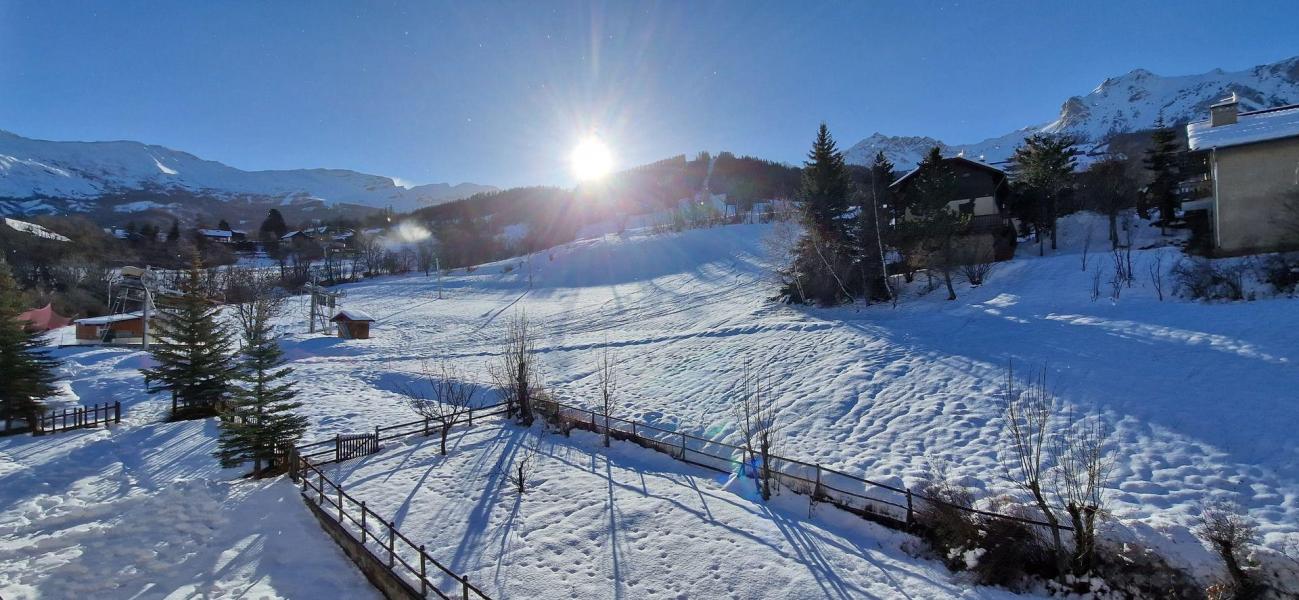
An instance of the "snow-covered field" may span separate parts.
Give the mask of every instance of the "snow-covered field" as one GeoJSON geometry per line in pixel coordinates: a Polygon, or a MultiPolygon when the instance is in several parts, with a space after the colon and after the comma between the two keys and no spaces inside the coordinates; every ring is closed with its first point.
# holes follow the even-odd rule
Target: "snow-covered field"
{"type": "Polygon", "coordinates": [[[106,598],[380,598],[378,594],[319,527],[289,483],[272,480],[252,482],[238,479],[238,470],[221,470],[211,456],[216,440],[216,422],[159,423],[168,407],[162,399],[145,401],[137,369],[146,358],[134,350],[105,348],[67,351],[64,372],[70,379],[69,392],[87,403],[121,400],[124,405],[123,423],[111,429],[83,430],[37,438],[22,436],[0,438],[0,595],[4,600],[106,598]]]}
{"type": "MultiPolygon", "coordinates": [[[[1145,274],[1157,255],[1169,269],[1178,252],[1169,248],[1135,252],[1138,281],[1117,300],[1091,300],[1092,275],[1081,268],[1079,227],[1065,230],[1060,253],[1040,259],[1026,246],[1015,261],[998,264],[984,287],[958,286],[959,301],[913,287],[898,306],[807,308],[776,304],[764,242],[772,226],[745,224],[659,236],[636,234],[582,240],[532,257],[532,287],[519,259],[445,276],[439,300],[437,276],[390,277],[345,286],[341,307],[362,309],[379,318],[368,341],[306,336],[304,299],[284,321],[286,351],[302,382],[314,439],[412,419],[399,394],[441,359],[486,378],[485,365],[494,359],[503,322],[524,310],[540,331],[539,357],[550,392],[573,404],[594,404],[595,361],[605,346],[618,352],[621,385],[618,414],[719,439],[734,434],[729,407],[745,364],[769,377],[784,425],[783,453],[880,480],[914,484],[938,461],[984,497],[1012,493],[999,465],[1003,438],[997,398],[1008,360],[1026,368],[1044,365],[1061,398],[1080,412],[1098,414],[1114,426],[1118,455],[1109,535],[1159,544],[1180,563],[1208,569],[1209,555],[1188,532],[1203,502],[1236,501],[1258,520],[1269,546],[1299,540],[1299,419],[1293,395],[1299,311],[1293,299],[1209,304],[1157,298],[1145,274]]],[[[756,596],[811,597],[1000,595],[998,590],[971,589],[936,564],[906,556],[898,535],[821,508],[811,520],[792,498],[768,508],[715,476],[636,448],[616,448],[609,456],[589,439],[546,436],[536,491],[520,500],[493,485],[495,466],[519,431],[493,425],[461,435],[449,458],[438,458],[431,443],[408,442],[340,468],[354,494],[397,517],[402,531],[433,548],[491,593],[520,598],[532,590],[596,597],[756,596]]],[[[343,561],[288,490],[241,483],[199,459],[209,450],[189,449],[184,468],[159,466],[160,474],[119,485],[113,477],[140,454],[163,453],[163,440],[211,446],[211,425],[143,425],[162,416],[162,400],[138,402],[140,355],[126,350],[68,350],[87,369],[69,367],[73,391],[87,404],[124,395],[132,425],[117,432],[0,440],[1,550],[11,553],[34,537],[19,508],[66,501],[72,481],[42,492],[40,474],[21,469],[38,455],[58,473],[91,468],[94,494],[141,494],[161,503],[164,482],[176,475],[199,481],[183,495],[246,498],[248,511],[281,499],[282,527],[301,524],[320,560],[343,561]],[[86,454],[105,464],[84,468],[79,456],[55,457],[62,444],[86,444],[86,454]]],[[[31,572],[0,560],[0,596],[17,582],[51,591],[56,578],[46,566],[31,572]]],[[[210,564],[257,525],[232,518],[216,540],[194,553],[210,564]]],[[[278,573],[264,561],[289,559],[284,553],[246,553],[244,571],[278,573]]],[[[1111,268],[1096,239],[1090,269],[1111,268]]],[[[265,584],[286,598],[298,594],[271,578],[265,584]]]]}

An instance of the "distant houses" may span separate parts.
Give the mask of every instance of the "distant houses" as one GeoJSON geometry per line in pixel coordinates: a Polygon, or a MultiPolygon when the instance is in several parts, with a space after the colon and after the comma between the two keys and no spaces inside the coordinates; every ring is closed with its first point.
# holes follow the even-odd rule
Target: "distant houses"
{"type": "Polygon", "coordinates": [[[1213,105],[1208,120],[1190,123],[1187,128],[1191,161],[1202,163],[1204,173],[1194,185],[1183,185],[1200,197],[1182,202],[1183,211],[1190,217],[1202,211],[1201,220],[1207,224],[1212,254],[1236,255],[1279,250],[1299,247],[1299,104],[1240,113],[1238,100],[1233,97],[1213,105]]]}
{"type": "Polygon", "coordinates": [[[219,243],[232,244],[247,241],[247,232],[239,230],[211,229],[197,229],[198,234],[207,240],[219,243]]]}

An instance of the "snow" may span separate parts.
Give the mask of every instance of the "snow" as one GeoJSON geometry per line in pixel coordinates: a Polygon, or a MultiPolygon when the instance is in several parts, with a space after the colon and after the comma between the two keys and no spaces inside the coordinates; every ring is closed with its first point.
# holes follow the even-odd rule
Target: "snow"
{"type": "Polygon", "coordinates": [[[80,325],[105,325],[111,323],[139,319],[143,317],[143,312],[135,312],[114,314],[88,318],[76,319],[74,323],[80,325]]]}
{"type": "Polygon", "coordinates": [[[1299,103],[1299,56],[1233,73],[1215,69],[1199,75],[1162,76],[1143,69],[1136,69],[1124,75],[1107,79],[1085,95],[1072,97],[1063,103],[1055,120],[1030,126],[979,142],[949,145],[931,137],[892,136],[876,133],[855,144],[844,153],[849,163],[869,165],[878,151],[883,151],[899,170],[905,171],[918,164],[930,148],[938,146],[945,157],[961,153],[997,165],[1005,163],[1025,138],[1037,133],[1067,133],[1080,138],[1085,155],[1078,160],[1082,168],[1095,155],[1105,152],[1105,141],[1111,134],[1151,129],[1161,113],[1168,124],[1197,121],[1207,117],[1209,105],[1235,92],[1239,96],[1243,110],[1254,110],[1299,103]]]}
{"type": "MultiPolygon", "coordinates": [[[[781,453],[887,483],[914,485],[938,462],[983,499],[1017,495],[1001,469],[1004,440],[998,398],[1008,360],[1021,368],[1042,367],[1068,407],[1099,417],[1114,429],[1117,458],[1106,537],[1159,547],[1174,562],[1206,576],[1215,563],[1190,531],[1205,501],[1235,501],[1259,522],[1265,545],[1276,548],[1299,539],[1299,416],[1292,403],[1299,312],[1293,298],[1207,304],[1172,298],[1159,302],[1147,274],[1157,261],[1165,275],[1180,255],[1154,227],[1139,226],[1133,260],[1140,279],[1117,299],[1090,299],[1093,272],[1108,280],[1113,266],[1101,217],[1078,215],[1061,220],[1060,250],[1038,259],[1036,245],[1022,245],[1016,260],[997,265],[983,286],[957,285],[957,302],[913,284],[898,305],[810,308],[776,304],[767,241],[777,225],[739,225],[658,235],[642,230],[584,239],[553,249],[534,263],[532,277],[502,268],[508,261],[438,277],[385,277],[342,286],[349,307],[377,318],[366,341],[305,334],[308,299],[297,297],[281,324],[283,348],[299,380],[311,383],[303,412],[311,420],[310,440],[412,420],[402,392],[425,383],[424,372],[446,359],[488,389],[486,366],[495,360],[505,321],[523,309],[541,333],[537,355],[548,392],[571,404],[594,404],[596,359],[605,348],[615,351],[620,371],[616,415],[716,439],[735,440],[729,408],[746,365],[765,374],[784,425],[781,453]],[[1081,248],[1091,249],[1084,271],[1081,248]]],[[[826,596],[999,597],[1002,591],[973,587],[930,561],[909,557],[905,537],[819,505],[809,519],[805,499],[788,494],[765,506],[743,485],[636,448],[621,445],[607,452],[586,435],[543,436],[535,490],[519,501],[496,486],[498,467],[529,433],[489,422],[456,436],[449,458],[438,458],[429,439],[392,442],[379,454],[329,468],[374,509],[398,519],[404,532],[500,596],[826,596]]],[[[260,484],[234,483],[205,456],[214,434],[211,424],[161,424],[165,399],[141,400],[138,368],[147,362],[137,350],[68,349],[70,390],[85,405],[123,396],[129,422],[116,431],[0,440],[0,528],[31,506],[54,513],[82,488],[25,475],[28,455],[67,453],[42,461],[90,480],[80,486],[98,493],[158,494],[173,487],[190,502],[255,503],[284,493],[280,516],[297,520],[307,513],[288,492],[234,493],[260,484]],[[141,453],[166,463],[144,478],[135,466],[141,453]],[[207,481],[172,487],[174,479],[207,481]]],[[[78,561],[76,552],[59,550],[28,572],[0,558],[0,594],[11,597],[6,585],[51,586],[60,561],[78,561]]],[[[233,517],[198,555],[207,560],[232,548],[241,524],[233,517]]],[[[239,556],[274,573],[299,555],[250,551],[239,556]]],[[[312,525],[299,543],[322,561],[333,548],[312,525]]],[[[0,548],[12,552],[31,535],[1,528],[0,548]]]]}
{"type": "MultiPolygon", "coordinates": [[[[328,204],[347,203],[406,211],[463,197],[496,188],[467,183],[452,185],[443,183],[406,187],[397,185],[392,178],[338,169],[310,169],[246,171],[165,147],[130,141],[92,142],[71,142],[31,139],[0,130],[0,198],[24,198],[93,199],[108,193],[143,189],[200,193],[228,199],[249,195],[286,198],[286,202],[302,196],[319,198],[328,204]]],[[[6,211],[24,207],[6,204],[6,211]]]]}
{"type": "Polygon", "coordinates": [[[941,563],[913,558],[903,549],[915,539],[824,505],[810,511],[806,498],[787,492],[764,505],[751,481],[695,467],[628,443],[616,443],[606,452],[595,434],[576,432],[569,438],[494,422],[455,434],[448,457],[439,456],[436,438],[409,438],[377,455],[334,468],[350,493],[381,514],[394,515],[402,531],[441,553],[439,560],[496,598],[815,598],[1017,598],[1005,590],[974,587],[951,575],[941,563]],[[532,447],[538,448],[535,472],[524,495],[517,495],[504,473],[532,447]]]}
{"type": "Polygon", "coordinates": [[[368,312],[356,309],[344,309],[339,311],[333,318],[333,320],[338,320],[340,319],[354,321],[376,321],[368,312]]]}
{"type": "Polygon", "coordinates": [[[1276,139],[1299,136],[1299,104],[1279,110],[1270,110],[1252,113],[1240,113],[1237,123],[1213,127],[1210,121],[1202,121],[1187,125],[1188,145],[1191,150],[1204,150],[1252,143],[1276,139]]]}
{"type": "Polygon", "coordinates": [[[39,237],[55,241],[70,242],[70,238],[53,232],[37,224],[4,217],[3,223],[14,230],[21,231],[39,237]]]}
{"type": "Polygon", "coordinates": [[[243,481],[235,470],[220,470],[212,457],[217,432],[215,420],[171,423],[160,422],[168,403],[162,397],[146,401],[137,369],[146,363],[140,352],[100,348],[74,352],[60,351],[66,360],[64,374],[71,379],[65,402],[89,404],[116,399],[124,402],[124,422],[111,429],[87,429],[41,437],[0,437],[0,594],[4,599],[242,597],[255,598],[379,598],[377,593],[327,536],[299,500],[294,486],[281,480],[243,481]]]}

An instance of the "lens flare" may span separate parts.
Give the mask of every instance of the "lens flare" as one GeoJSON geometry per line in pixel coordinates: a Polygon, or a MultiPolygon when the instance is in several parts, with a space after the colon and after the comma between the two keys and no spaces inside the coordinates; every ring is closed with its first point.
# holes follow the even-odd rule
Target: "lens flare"
{"type": "Polygon", "coordinates": [[[587,181],[600,178],[608,174],[612,170],[613,164],[612,154],[607,145],[597,137],[589,137],[579,143],[570,156],[570,162],[575,176],[582,181],[587,181]]]}

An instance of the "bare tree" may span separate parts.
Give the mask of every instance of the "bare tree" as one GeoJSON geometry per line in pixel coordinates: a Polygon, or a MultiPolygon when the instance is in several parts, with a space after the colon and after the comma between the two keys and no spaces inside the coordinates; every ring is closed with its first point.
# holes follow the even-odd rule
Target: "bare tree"
{"type": "Polygon", "coordinates": [[[995,261],[995,257],[991,244],[980,240],[972,239],[961,245],[958,260],[963,278],[972,286],[982,285],[993,268],[995,261]]]}
{"type": "Polygon", "coordinates": [[[606,448],[610,446],[609,426],[613,410],[614,399],[617,389],[616,357],[612,355],[607,345],[603,350],[597,371],[600,400],[598,411],[604,421],[603,444],[606,448]]]}
{"type": "Polygon", "coordinates": [[[1030,373],[1030,384],[1021,389],[1015,379],[1012,365],[1008,365],[1003,400],[1003,410],[1006,432],[1009,438],[1009,457],[1005,465],[1009,478],[1015,485],[1028,492],[1050,526],[1059,575],[1063,579],[1068,569],[1068,556],[1064,550],[1059,519],[1046,497],[1043,486],[1043,478],[1048,468],[1047,457],[1049,421],[1055,410],[1055,398],[1047,383],[1045,369],[1038,373],[1030,373]]]}
{"type": "Polygon", "coordinates": [[[1099,265],[1092,273],[1091,292],[1091,299],[1094,303],[1100,296],[1102,269],[1099,265]]]}
{"type": "Polygon", "coordinates": [[[1081,257],[1081,270],[1085,271],[1087,270],[1088,256],[1093,234],[1093,227],[1090,223],[1085,230],[1085,237],[1081,257]]]}
{"type": "Polygon", "coordinates": [[[535,443],[531,445],[524,444],[521,449],[514,456],[506,474],[506,481],[521,495],[525,493],[529,481],[534,474],[537,463],[537,450],[535,443]]]}
{"type": "Polygon", "coordinates": [[[287,299],[275,278],[268,273],[248,268],[233,269],[228,275],[228,286],[232,293],[244,301],[233,304],[233,311],[241,336],[242,341],[258,339],[256,333],[274,318],[281,314],[287,299]]]}
{"type": "Polygon", "coordinates": [[[773,403],[764,393],[770,394],[769,390],[764,390],[760,374],[753,374],[746,363],[744,368],[741,393],[732,408],[733,414],[740,428],[742,446],[745,450],[746,458],[745,463],[755,469],[760,488],[760,492],[764,500],[769,500],[771,496],[772,486],[776,473],[772,463],[778,434],[781,428],[777,423],[777,411],[773,403]]]}
{"type": "Polygon", "coordinates": [[[534,333],[525,312],[521,310],[514,314],[506,325],[505,338],[502,344],[501,357],[497,365],[492,366],[489,371],[494,383],[500,390],[508,406],[508,412],[517,418],[518,423],[525,426],[530,426],[534,419],[533,414],[532,399],[539,393],[539,379],[534,362],[535,344],[534,333]]]}
{"type": "Polygon", "coordinates": [[[1164,296],[1164,285],[1162,265],[1163,254],[1161,253],[1155,255],[1154,261],[1150,263],[1148,267],[1151,283],[1156,292],[1159,300],[1163,302],[1164,296]]]}
{"type": "Polygon", "coordinates": [[[478,387],[471,382],[467,381],[461,371],[445,362],[441,362],[438,372],[432,372],[425,366],[423,370],[430,392],[409,388],[405,391],[408,406],[424,419],[424,435],[429,435],[429,423],[436,423],[440,439],[440,454],[447,455],[447,441],[450,431],[458,424],[468,419],[478,387]]]}
{"type": "Polygon", "coordinates": [[[1240,507],[1229,504],[1219,504],[1203,507],[1199,524],[1195,530],[1196,535],[1209,544],[1224,562],[1235,589],[1234,598],[1253,598],[1258,591],[1256,583],[1242,565],[1250,546],[1258,542],[1257,526],[1252,520],[1242,514],[1240,507]]]}
{"type": "Polygon", "coordinates": [[[437,263],[437,255],[436,240],[431,236],[418,243],[416,251],[418,268],[424,272],[427,278],[437,263]]]}
{"type": "Polygon", "coordinates": [[[1075,575],[1082,576],[1090,573],[1094,565],[1097,517],[1105,512],[1105,490],[1108,486],[1114,463],[1114,454],[1110,442],[1110,430],[1096,417],[1075,419],[1070,415],[1069,422],[1053,442],[1053,457],[1057,466],[1055,494],[1069,516],[1074,530],[1074,549],[1072,560],[1075,575]]]}
{"type": "Polygon", "coordinates": [[[802,281],[805,274],[801,272],[800,263],[797,259],[800,234],[798,226],[787,218],[779,218],[773,225],[770,232],[763,240],[763,244],[769,255],[773,257],[771,264],[776,265],[773,270],[773,278],[783,287],[790,283],[794,284],[801,298],[806,298],[807,294],[802,286],[802,281]],[[791,265],[788,269],[779,265],[791,265]]]}

